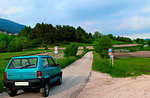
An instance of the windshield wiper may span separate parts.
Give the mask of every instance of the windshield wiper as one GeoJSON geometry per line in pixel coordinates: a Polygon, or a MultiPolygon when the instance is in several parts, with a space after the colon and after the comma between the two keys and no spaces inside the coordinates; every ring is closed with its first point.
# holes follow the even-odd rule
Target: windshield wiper
{"type": "Polygon", "coordinates": [[[20,69],[26,68],[27,67],[31,65],[24,65],[26,66],[22,66],[20,69]]]}

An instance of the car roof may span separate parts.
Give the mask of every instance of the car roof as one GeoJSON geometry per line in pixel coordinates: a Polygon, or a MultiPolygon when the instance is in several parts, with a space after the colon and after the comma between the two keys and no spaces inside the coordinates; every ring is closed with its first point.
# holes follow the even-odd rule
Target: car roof
{"type": "Polygon", "coordinates": [[[31,56],[24,56],[14,57],[11,59],[22,58],[33,58],[44,57],[48,57],[53,58],[51,56],[43,55],[33,55],[31,56]]]}

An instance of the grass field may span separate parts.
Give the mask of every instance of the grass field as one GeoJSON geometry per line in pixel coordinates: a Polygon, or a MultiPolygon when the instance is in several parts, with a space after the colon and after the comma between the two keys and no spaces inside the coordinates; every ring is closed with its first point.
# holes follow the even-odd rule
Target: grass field
{"type": "Polygon", "coordinates": [[[129,43],[120,41],[114,40],[112,40],[112,44],[115,45],[120,45],[127,44],[131,44],[129,43]]]}
{"type": "Polygon", "coordinates": [[[123,58],[115,59],[113,68],[112,66],[111,68],[111,66],[109,62],[110,62],[109,59],[104,58],[104,59],[101,58],[98,53],[93,52],[94,55],[93,62],[92,70],[97,71],[99,71],[103,73],[107,73],[111,75],[113,77],[127,77],[138,76],[144,74],[150,74],[150,58],[123,58]]]}

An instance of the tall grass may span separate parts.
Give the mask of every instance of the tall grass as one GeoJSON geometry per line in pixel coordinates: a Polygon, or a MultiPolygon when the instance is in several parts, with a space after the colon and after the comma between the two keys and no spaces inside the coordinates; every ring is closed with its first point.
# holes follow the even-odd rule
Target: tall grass
{"type": "Polygon", "coordinates": [[[103,73],[107,73],[111,75],[113,77],[123,77],[138,76],[144,74],[150,74],[150,58],[125,58],[115,59],[114,64],[114,66],[112,67],[110,66],[109,59],[103,58],[100,57],[98,53],[93,52],[94,57],[93,59],[93,63],[92,70],[97,71],[99,71],[103,73]]]}
{"type": "Polygon", "coordinates": [[[62,69],[66,67],[72,63],[73,62],[77,60],[79,58],[73,57],[64,57],[66,58],[62,58],[58,59],[58,63],[59,65],[62,69]]]}
{"type": "Polygon", "coordinates": [[[78,59],[79,59],[85,55],[88,51],[83,51],[82,54],[78,55],[79,56],[74,56],[62,58],[58,59],[58,63],[62,69],[66,67],[78,59]]]}
{"type": "Polygon", "coordinates": [[[113,45],[120,45],[127,44],[131,44],[129,43],[120,41],[114,40],[112,40],[113,45]]]}

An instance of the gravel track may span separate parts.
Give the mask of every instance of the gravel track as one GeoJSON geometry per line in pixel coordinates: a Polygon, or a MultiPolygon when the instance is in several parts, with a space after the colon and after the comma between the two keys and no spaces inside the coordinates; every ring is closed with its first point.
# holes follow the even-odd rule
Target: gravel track
{"type": "Polygon", "coordinates": [[[150,82],[149,84],[150,79],[150,75],[147,75],[139,76],[135,78],[128,77],[126,78],[113,78],[107,74],[98,72],[91,71],[91,76],[88,83],[86,85],[82,92],[80,92],[79,96],[78,94],[78,98],[150,98],[150,82]]]}

